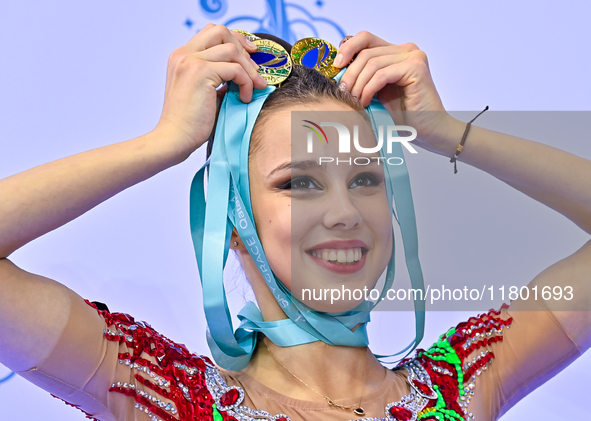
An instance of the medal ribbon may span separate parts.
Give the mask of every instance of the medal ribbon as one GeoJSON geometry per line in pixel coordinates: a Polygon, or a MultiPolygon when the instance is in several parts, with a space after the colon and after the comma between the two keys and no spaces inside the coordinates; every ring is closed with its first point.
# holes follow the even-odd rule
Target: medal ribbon
{"type": "MultiPolygon", "coordinates": [[[[253,222],[248,173],[248,155],[252,130],[266,98],[275,90],[275,86],[253,91],[252,103],[246,104],[240,100],[237,86],[230,82],[219,114],[211,157],[197,173],[192,182],[190,196],[190,226],[203,292],[204,309],[208,326],[207,339],[213,358],[223,368],[237,371],[246,367],[256,346],[257,332],[261,332],[279,346],[293,346],[321,340],[331,345],[364,347],[369,343],[366,326],[375,303],[366,300],[353,310],[342,313],[324,313],[313,310],[295,298],[271,270],[253,222]],[[237,314],[242,323],[234,333],[223,282],[223,270],[228,256],[230,239],[233,227],[235,227],[277,302],[289,318],[277,321],[265,321],[254,303],[250,302],[237,314]],[[204,175],[207,165],[209,169],[207,204],[205,198],[204,175]],[[362,325],[354,331],[350,330],[358,324],[362,325]]],[[[424,288],[419,260],[415,217],[407,168],[403,165],[385,165],[388,197],[390,204],[394,200],[404,243],[405,257],[413,288],[424,288]]],[[[379,126],[395,125],[390,116],[376,100],[368,108],[375,131],[379,126]]],[[[424,324],[424,302],[415,302],[416,326],[416,338],[397,355],[406,351],[411,352],[422,339],[424,324]]],[[[376,304],[380,302],[390,288],[394,279],[394,263],[395,249],[393,245],[391,258],[387,270],[385,285],[376,304]]],[[[402,156],[402,147],[396,141],[391,156],[402,156]]],[[[385,145],[382,152],[388,158],[385,145]]],[[[334,79],[339,80],[344,70],[334,79]]]]}

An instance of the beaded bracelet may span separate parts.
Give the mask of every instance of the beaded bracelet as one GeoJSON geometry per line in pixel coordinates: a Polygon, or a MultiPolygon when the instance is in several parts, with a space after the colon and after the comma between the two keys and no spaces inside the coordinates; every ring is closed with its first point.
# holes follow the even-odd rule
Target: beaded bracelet
{"type": "Polygon", "coordinates": [[[489,108],[487,105],[483,111],[482,111],[475,117],[469,122],[468,122],[460,143],[457,148],[455,154],[450,160],[450,162],[454,163],[454,174],[458,173],[457,169],[457,165],[456,164],[457,158],[462,151],[469,131],[472,123],[477,118],[489,108]]]}

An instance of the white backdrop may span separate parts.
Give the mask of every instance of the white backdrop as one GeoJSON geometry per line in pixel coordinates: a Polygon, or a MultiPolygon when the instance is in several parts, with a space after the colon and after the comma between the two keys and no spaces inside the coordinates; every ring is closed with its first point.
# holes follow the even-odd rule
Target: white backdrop
{"type": "MultiPolygon", "coordinates": [[[[222,0],[223,7],[215,13],[215,2],[143,0],[87,2],[68,0],[45,2],[22,1],[0,3],[0,178],[71,154],[136,137],[153,129],[161,109],[168,55],[208,22],[223,23],[233,18],[250,15],[267,24],[273,21],[270,5],[284,6],[287,17],[304,16],[326,39],[336,44],[340,41],[338,28],[312,18],[328,18],[350,35],[366,29],[394,43],[414,42],[427,53],[434,78],[447,110],[480,110],[487,104],[494,110],[591,110],[591,61],[588,48],[590,4],[582,1],[566,3],[550,2],[398,1],[302,0],[291,6],[283,2],[222,0]]],[[[158,330],[197,353],[208,354],[196,267],[188,227],[188,191],[191,178],[204,159],[200,150],[186,162],[120,194],[77,220],[15,252],[10,258],[22,268],[61,281],[88,299],[106,302],[112,311],[126,312],[151,323],[158,330]]],[[[589,237],[563,217],[487,175],[460,163],[456,176],[448,159],[424,153],[409,163],[418,218],[422,263],[425,277],[458,276],[468,280],[482,275],[525,283],[549,265],[576,251],[589,237]]],[[[591,355],[586,355],[517,405],[502,420],[546,420],[579,418],[586,409],[586,381],[591,375],[591,355]]],[[[83,415],[16,377],[0,385],[0,420],[84,419],[83,415]]],[[[369,331],[392,331],[392,335],[372,335],[372,345],[378,353],[398,350],[412,339],[411,316],[396,313],[378,314],[369,331]]],[[[568,134],[549,129],[546,137],[538,140],[591,159],[588,134],[568,134]]],[[[438,335],[468,315],[448,312],[427,315],[427,328],[422,347],[428,347],[438,335]]],[[[230,298],[234,309],[241,307],[245,289],[239,280],[230,298]]],[[[294,24],[293,30],[303,37],[306,26],[294,24]]],[[[234,28],[254,29],[244,21],[235,23],[234,28]]],[[[0,365],[0,379],[9,373],[0,365]]],[[[486,114],[477,123],[486,127],[486,114]]],[[[525,126],[518,135],[529,136],[525,126]]]]}

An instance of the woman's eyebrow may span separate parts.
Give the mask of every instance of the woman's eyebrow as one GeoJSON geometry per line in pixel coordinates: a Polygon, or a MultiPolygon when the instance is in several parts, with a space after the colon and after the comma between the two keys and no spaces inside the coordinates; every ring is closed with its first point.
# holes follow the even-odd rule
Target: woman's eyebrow
{"type": "Polygon", "coordinates": [[[297,169],[300,170],[309,170],[322,169],[322,165],[321,167],[316,160],[304,160],[302,161],[289,161],[282,164],[277,167],[271,171],[268,175],[268,177],[272,176],[276,172],[280,171],[297,169]]]}

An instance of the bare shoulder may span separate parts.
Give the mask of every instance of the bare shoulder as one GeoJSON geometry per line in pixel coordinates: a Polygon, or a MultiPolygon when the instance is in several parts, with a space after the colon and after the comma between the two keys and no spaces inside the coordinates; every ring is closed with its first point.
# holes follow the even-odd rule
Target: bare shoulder
{"type": "Polygon", "coordinates": [[[0,361],[13,370],[20,371],[29,369],[46,357],[57,342],[68,320],[70,309],[70,298],[68,288],[51,279],[22,270],[8,259],[4,258],[0,260],[0,317],[0,361]]]}

